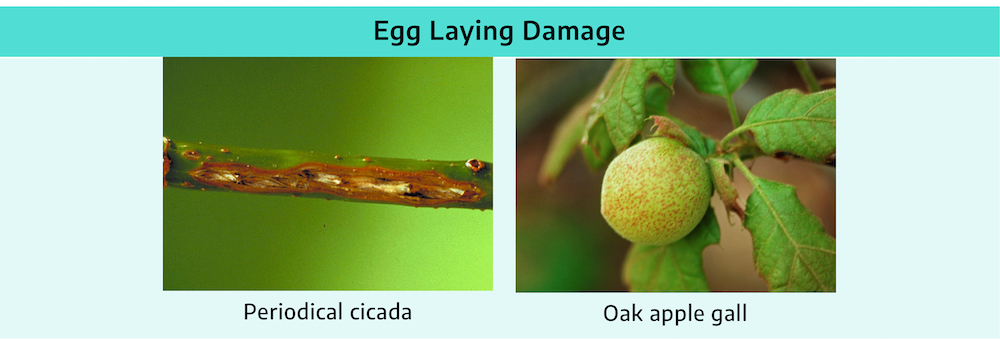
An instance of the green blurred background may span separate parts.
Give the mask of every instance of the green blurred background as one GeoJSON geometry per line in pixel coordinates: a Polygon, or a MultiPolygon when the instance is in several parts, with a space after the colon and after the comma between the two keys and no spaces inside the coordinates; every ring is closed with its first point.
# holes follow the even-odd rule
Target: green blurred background
{"type": "MultiPolygon", "coordinates": [[[[492,60],[488,58],[163,58],[164,136],[175,140],[257,148],[305,150],[348,155],[445,160],[492,159],[492,60]]],[[[492,290],[492,210],[412,208],[406,206],[220,192],[204,192],[167,187],[164,191],[163,244],[163,290],[191,289],[418,290],[492,290]]]]}

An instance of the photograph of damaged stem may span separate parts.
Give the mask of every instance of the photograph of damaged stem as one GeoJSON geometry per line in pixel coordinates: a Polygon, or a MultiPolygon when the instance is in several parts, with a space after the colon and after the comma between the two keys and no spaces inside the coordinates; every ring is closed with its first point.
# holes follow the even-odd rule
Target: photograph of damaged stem
{"type": "Polygon", "coordinates": [[[492,60],[488,58],[164,58],[164,135],[163,139],[164,233],[164,290],[492,290],[492,60]]]}
{"type": "Polygon", "coordinates": [[[443,161],[398,159],[358,156],[327,155],[322,153],[286,150],[266,150],[225,147],[200,143],[177,142],[164,138],[164,188],[170,185],[199,190],[219,190],[261,194],[285,194],[295,197],[308,197],[372,203],[387,203],[421,207],[430,207],[492,209],[492,165],[474,158],[466,161],[443,161]]]}

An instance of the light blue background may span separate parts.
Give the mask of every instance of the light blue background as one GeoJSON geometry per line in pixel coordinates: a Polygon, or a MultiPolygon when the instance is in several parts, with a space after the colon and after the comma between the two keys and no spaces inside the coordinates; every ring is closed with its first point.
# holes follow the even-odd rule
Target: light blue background
{"type": "Polygon", "coordinates": [[[0,56],[494,56],[629,56],[722,57],[745,56],[767,57],[894,56],[997,56],[1000,52],[1000,10],[996,7],[952,8],[947,7],[901,8],[871,7],[775,7],[743,8],[721,7],[594,8],[512,7],[357,8],[0,8],[0,56]],[[591,41],[523,41],[524,20],[533,20],[542,25],[623,25],[626,39],[602,47],[591,41]],[[437,36],[445,25],[495,25],[512,25],[517,38],[511,46],[502,46],[496,41],[475,41],[464,47],[461,42],[430,40],[430,20],[436,21],[437,36]],[[375,20],[387,20],[389,25],[421,25],[421,40],[418,46],[392,46],[389,40],[375,40],[375,20]]]}
{"type": "Polygon", "coordinates": [[[829,294],[716,293],[712,294],[600,293],[514,293],[514,60],[495,59],[495,181],[494,292],[398,292],[162,291],[162,191],[160,175],[161,59],[0,59],[0,110],[3,114],[0,143],[5,149],[0,175],[5,179],[0,218],[0,298],[0,337],[34,337],[675,337],[997,337],[1000,294],[1000,231],[1000,163],[1000,107],[998,103],[1000,62],[995,58],[907,59],[838,59],[839,114],[838,217],[841,226],[838,241],[838,292],[829,294]],[[391,305],[398,301],[414,310],[412,321],[243,321],[243,303],[296,305],[307,301],[319,304],[391,305]],[[626,323],[603,321],[602,312],[607,303],[626,307],[634,302],[641,308],[680,308],[689,303],[707,310],[748,303],[749,321],[714,327],[708,322],[663,327],[654,322],[626,323]]]}
{"type": "Polygon", "coordinates": [[[495,167],[494,292],[252,292],[162,292],[162,185],[161,181],[162,85],[161,59],[0,59],[0,130],[2,194],[0,205],[0,337],[824,337],[999,337],[1000,309],[1000,69],[997,8],[947,9],[605,9],[328,9],[0,9],[0,55],[57,56],[265,55],[622,56],[993,56],[989,58],[838,59],[840,124],[838,178],[838,293],[826,294],[719,293],[715,294],[514,293],[515,84],[513,59],[494,59],[494,161],[495,167]],[[627,40],[602,49],[588,43],[516,44],[506,49],[489,43],[465,47],[421,43],[420,47],[394,47],[373,39],[373,20],[405,21],[433,16],[458,21],[567,20],[559,23],[586,24],[631,15],[641,18],[615,24],[627,25],[627,40]],[[412,321],[244,321],[243,304],[297,304],[393,305],[397,300],[414,311],[412,321]],[[708,322],[663,327],[656,323],[608,323],[601,316],[606,305],[628,306],[635,302],[641,308],[680,308],[690,303],[707,310],[748,303],[749,321],[714,327],[708,322]],[[799,20],[805,30],[777,34],[770,19],[799,20]],[[706,44],[706,37],[737,35],[725,44],[706,44]],[[743,19],[731,25],[718,25],[726,17],[743,19]],[[812,14],[798,19],[787,11],[812,14]]]}

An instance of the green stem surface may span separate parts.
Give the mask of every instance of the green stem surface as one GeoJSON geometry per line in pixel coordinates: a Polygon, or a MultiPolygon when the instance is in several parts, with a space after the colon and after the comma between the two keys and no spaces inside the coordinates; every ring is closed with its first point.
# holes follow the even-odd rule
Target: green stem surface
{"type": "Polygon", "coordinates": [[[740,127],[741,123],[735,104],[732,98],[732,94],[726,95],[726,100],[729,111],[734,128],[740,127]]]}
{"type": "Polygon", "coordinates": [[[802,59],[794,60],[794,63],[803,80],[804,80],[810,93],[813,93],[821,91],[821,89],[815,75],[809,66],[807,61],[802,59]]]}
{"type": "Polygon", "coordinates": [[[730,158],[737,169],[739,169],[744,175],[753,185],[753,189],[757,191],[757,186],[754,180],[756,177],[737,155],[730,158]]]}

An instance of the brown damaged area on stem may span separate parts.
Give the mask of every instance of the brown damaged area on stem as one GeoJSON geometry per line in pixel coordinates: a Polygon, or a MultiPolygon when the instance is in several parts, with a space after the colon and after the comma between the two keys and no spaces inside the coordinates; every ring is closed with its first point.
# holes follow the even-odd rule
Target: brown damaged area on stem
{"type": "Polygon", "coordinates": [[[170,141],[164,138],[163,161],[163,188],[165,189],[167,186],[167,182],[164,176],[168,173],[170,165],[170,161],[168,157],[167,156],[167,150],[170,144],[170,141]]]}
{"type": "Polygon", "coordinates": [[[182,156],[190,160],[195,161],[199,160],[200,159],[200,155],[197,151],[193,150],[187,150],[183,152],[182,151],[182,156]]]}
{"type": "Polygon", "coordinates": [[[287,193],[295,195],[310,193],[323,193],[360,200],[378,201],[416,206],[437,206],[452,203],[475,203],[483,197],[482,189],[474,183],[451,180],[437,171],[401,171],[372,166],[360,167],[348,167],[317,163],[306,163],[285,169],[277,170],[265,170],[241,163],[203,163],[201,167],[190,172],[191,177],[202,184],[251,193],[287,193]]]}
{"type": "Polygon", "coordinates": [[[485,163],[482,162],[476,159],[470,159],[465,163],[466,167],[472,171],[473,173],[477,173],[482,170],[485,166],[485,163]]]}

